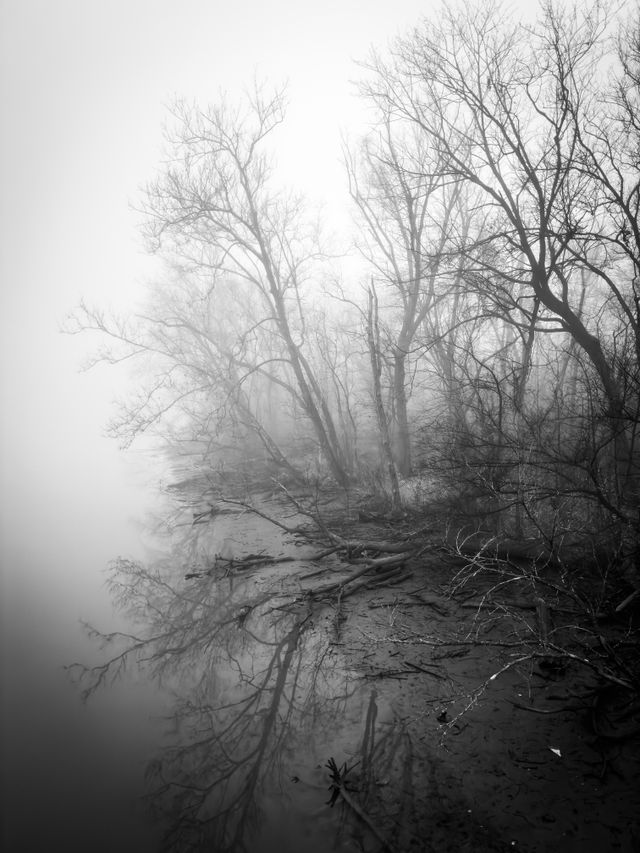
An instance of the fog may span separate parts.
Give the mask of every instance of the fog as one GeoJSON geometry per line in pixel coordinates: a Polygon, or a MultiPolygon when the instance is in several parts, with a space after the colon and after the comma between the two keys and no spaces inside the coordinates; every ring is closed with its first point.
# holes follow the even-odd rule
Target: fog
{"type": "Polygon", "coordinates": [[[119,554],[143,556],[144,546],[140,533],[144,516],[154,497],[143,475],[145,468],[137,457],[125,458],[100,432],[108,400],[104,390],[69,369],[69,341],[43,325],[39,330],[41,348],[34,351],[30,337],[14,336],[12,358],[3,360],[3,386],[9,405],[4,408],[2,428],[2,665],[3,805],[7,850],[40,850],[44,841],[54,849],[145,849],[135,839],[135,824],[127,818],[132,801],[141,791],[143,763],[153,742],[153,724],[149,719],[159,708],[143,685],[125,684],[84,707],[63,666],[75,660],[91,660],[97,650],[80,625],[81,618],[109,628],[117,624],[104,583],[104,570],[109,560],[119,554]]]}
{"type": "Polygon", "coordinates": [[[137,234],[137,214],[129,206],[160,160],[161,126],[173,95],[214,100],[220,89],[247,85],[255,72],[273,82],[290,81],[290,134],[281,140],[281,158],[292,181],[325,202],[334,203],[332,191],[341,178],[340,133],[355,117],[348,80],[356,75],[352,61],[413,23],[426,9],[423,1],[327,3],[312,11],[288,0],[236,6],[199,1],[183,6],[166,2],[88,3],[83,0],[6,0],[0,8],[0,83],[5,131],[0,141],[1,193],[0,380],[2,415],[0,426],[2,613],[2,766],[7,849],[27,851],[49,849],[144,850],[146,841],[136,838],[124,808],[139,791],[144,761],[156,739],[157,699],[144,684],[126,683],[84,707],[62,667],[97,651],[80,627],[80,618],[107,629],[117,624],[104,583],[104,566],[117,555],[143,556],[144,517],[153,506],[156,470],[143,455],[121,454],[104,429],[127,382],[126,371],[101,369],[82,374],[79,367],[96,342],[60,335],[60,323],[80,299],[127,309],[152,271],[137,234]]]}

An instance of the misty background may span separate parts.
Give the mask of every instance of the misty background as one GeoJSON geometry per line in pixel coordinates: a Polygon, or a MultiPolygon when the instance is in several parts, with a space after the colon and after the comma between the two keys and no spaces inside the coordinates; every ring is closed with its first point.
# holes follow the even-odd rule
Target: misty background
{"type": "Polygon", "coordinates": [[[334,207],[334,224],[344,215],[335,190],[343,181],[339,135],[357,122],[360,115],[349,86],[354,61],[412,24],[429,5],[415,0],[398,2],[246,3],[140,0],[106,4],[83,0],[2,0],[0,4],[1,170],[0,384],[2,399],[0,434],[1,530],[3,808],[11,842],[33,850],[44,824],[49,843],[81,841],[85,827],[68,825],[80,803],[88,825],[106,827],[115,796],[135,788],[153,737],[147,721],[154,708],[152,696],[130,685],[83,709],[61,666],[92,653],[78,620],[105,625],[114,619],[102,571],[116,555],[143,556],[143,519],[154,501],[155,469],[143,452],[121,453],[104,429],[127,380],[126,369],[78,371],[94,342],[59,333],[65,316],[81,298],[127,311],[154,267],[142,248],[135,205],[140,184],[152,177],[161,160],[161,128],[174,95],[213,102],[221,90],[238,91],[256,75],[289,84],[288,131],[277,154],[288,178],[318,201],[334,207]]]}

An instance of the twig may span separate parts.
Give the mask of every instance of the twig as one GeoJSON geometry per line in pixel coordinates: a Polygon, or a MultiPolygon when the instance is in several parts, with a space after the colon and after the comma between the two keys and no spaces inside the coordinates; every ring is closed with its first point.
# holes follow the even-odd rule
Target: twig
{"type": "Polygon", "coordinates": [[[431,676],[442,680],[446,680],[448,678],[442,674],[431,669],[426,668],[413,662],[405,660],[405,665],[417,671],[422,672],[431,676]]]}
{"type": "Polygon", "coordinates": [[[555,709],[546,709],[536,708],[532,706],[509,699],[507,699],[508,702],[519,709],[543,715],[550,715],[567,712],[579,712],[584,710],[584,707],[574,706],[562,706],[555,709]]]}

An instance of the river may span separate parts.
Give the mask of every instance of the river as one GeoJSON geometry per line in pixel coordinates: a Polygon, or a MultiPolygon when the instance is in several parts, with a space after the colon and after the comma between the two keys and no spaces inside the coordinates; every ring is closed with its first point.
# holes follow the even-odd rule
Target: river
{"type": "MultiPolygon", "coordinates": [[[[316,581],[302,579],[318,568],[305,558],[315,550],[298,543],[265,520],[240,509],[219,513],[206,524],[194,524],[191,499],[160,498],[129,474],[97,492],[91,510],[58,483],[45,485],[39,495],[15,493],[4,519],[3,551],[8,569],[3,580],[3,735],[4,849],[16,853],[55,849],[149,853],[161,849],[161,836],[169,838],[167,849],[245,850],[254,853],[369,849],[361,826],[356,833],[341,808],[326,808],[331,795],[329,761],[365,764],[373,743],[365,723],[373,711],[383,720],[374,695],[344,667],[335,640],[340,616],[331,605],[310,608],[303,591],[316,581]],[[106,633],[121,631],[157,639],[144,647],[155,667],[140,668],[134,660],[111,684],[110,677],[83,704],[80,692],[92,683],[91,667],[115,654],[86,633],[78,617],[106,633]],[[135,618],[112,606],[103,569],[120,554],[115,573],[135,618]],[[239,571],[234,564],[245,555],[262,554],[296,558],[287,563],[239,571]],[[90,667],[79,684],[64,667],[76,661],[90,667]],[[148,794],[155,815],[140,801],[148,794]],[[146,512],[155,503],[155,523],[146,512]],[[39,522],[28,524],[27,508],[39,522]]],[[[266,509],[276,515],[283,510],[274,504],[266,509]]]]}
{"type": "MultiPolygon", "coordinates": [[[[187,497],[158,529],[159,548],[153,563],[142,566],[121,561],[118,572],[122,600],[139,615],[141,646],[133,657],[142,656],[173,697],[165,740],[150,765],[148,794],[171,850],[245,851],[255,853],[376,849],[377,842],[358,822],[348,821],[343,808],[327,808],[328,800],[340,798],[329,765],[335,760],[334,776],[357,764],[360,785],[373,783],[371,764],[373,753],[380,745],[380,733],[392,734],[393,722],[374,691],[346,667],[340,653],[340,612],[333,599],[311,601],[308,592],[318,584],[318,564],[310,560],[318,548],[302,544],[272,523],[241,507],[216,502],[210,519],[199,514],[207,505],[187,497]]],[[[289,525],[299,522],[276,501],[253,498],[252,502],[261,511],[289,525]]],[[[87,671],[85,683],[91,690],[96,674],[87,671]]]]}
{"type": "Polygon", "coordinates": [[[38,477],[27,451],[5,456],[2,510],[2,728],[3,849],[15,853],[34,853],[41,850],[152,851],[158,848],[155,830],[130,807],[142,790],[144,766],[158,741],[158,728],[150,721],[161,706],[156,689],[132,675],[85,706],[64,667],[75,660],[95,660],[99,651],[80,623],[81,619],[106,628],[123,627],[122,617],[115,613],[105,584],[104,568],[119,553],[141,558],[146,549],[141,526],[154,493],[139,477],[140,466],[121,459],[115,450],[94,454],[90,464],[66,467],[66,476],[53,476],[53,466],[42,453],[43,464],[38,477]]]}

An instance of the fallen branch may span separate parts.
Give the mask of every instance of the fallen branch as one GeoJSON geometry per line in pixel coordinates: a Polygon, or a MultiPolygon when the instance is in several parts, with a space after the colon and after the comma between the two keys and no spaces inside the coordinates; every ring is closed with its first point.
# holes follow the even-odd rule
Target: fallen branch
{"type": "Polygon", "coordinates": [[[551,715],[568,712],[581,712],[585,710],[585,706],[577,706],[567,705],[552,709],[546,709],[538,708],[510,699],[506,699],[510,704],[519,709],[542,715],[551,715]]]}
{"type": "Polygon", "coordinates": [[[413,552],[405,552],[400,554],[390,556],[369,561],[366,565],[354,572],[348,578],[314,589],[312,593],[314,597],[325,595],[333,592],[339,589],[341,590],[351,583],[369,572],[373,569],[377,569],[382,567],[389,568],[393,566],[400,565],[413,556],[413,552]]]}
{"type": "Polygon", "coordinates": [[[345,786],[345,777],[352,768],[348,768],[345,763],[341,769],[339,769],[334,759],[330,758],[326,766],[331,772],[331,777],[332,783],[330,787],[332,794],[330,804],[332,807],[339,796],[345,803],[360,819],[366,825],[383,847],[383,848],[391,853],[396,853],[396,848],[387,840],[379,829],[374,824],[371,819],[351,795],[345,786]]]}
{"type": "Polygon", "coordinates": [[[311,555],[290,555],[278,557],[258,554],[252,554],[242,558],[229,558],[217,557],[212,568],[200,571],[191,572],[185,575],[185,579],[200,578],[212,575],[216,568],[221,567],[226,570],[237,570],[241,571],[269,565],[276,565],[291,562],[316,562],[337,551],[338,547],[333,547],[311,555]]]}
{"type": "Polygon", "coordinates": [[[239,507],[256,515],[270,522],[290,535],[294,535],[301,536],[305,538],[310,538],[309,533],[299,526],[295,527],[291,527],[263,512],[247,501],[220,496],[218,499],[222,502],[230,505],[239,507]]]}
{"type": "Polygon", "coordinates": [[[640,590],[634,590],[631,594],[624,599],[615,609],[614,613],[619,613],[623,611],[627,607],[640,595],[640,590]]]}
{"type": "Polygon", "coordinates": [[[408,550],[406,542],[393,542],[385,540],[381,541],[367,540],[355,540],[345,539],[337,534],[327,530],[327,532],[330,538],[340,549],[344,549],[349,554],[381,553],[396,554],[402,553],[409,554],[416,557],[425,551],[425,547],[408,550]]]}

